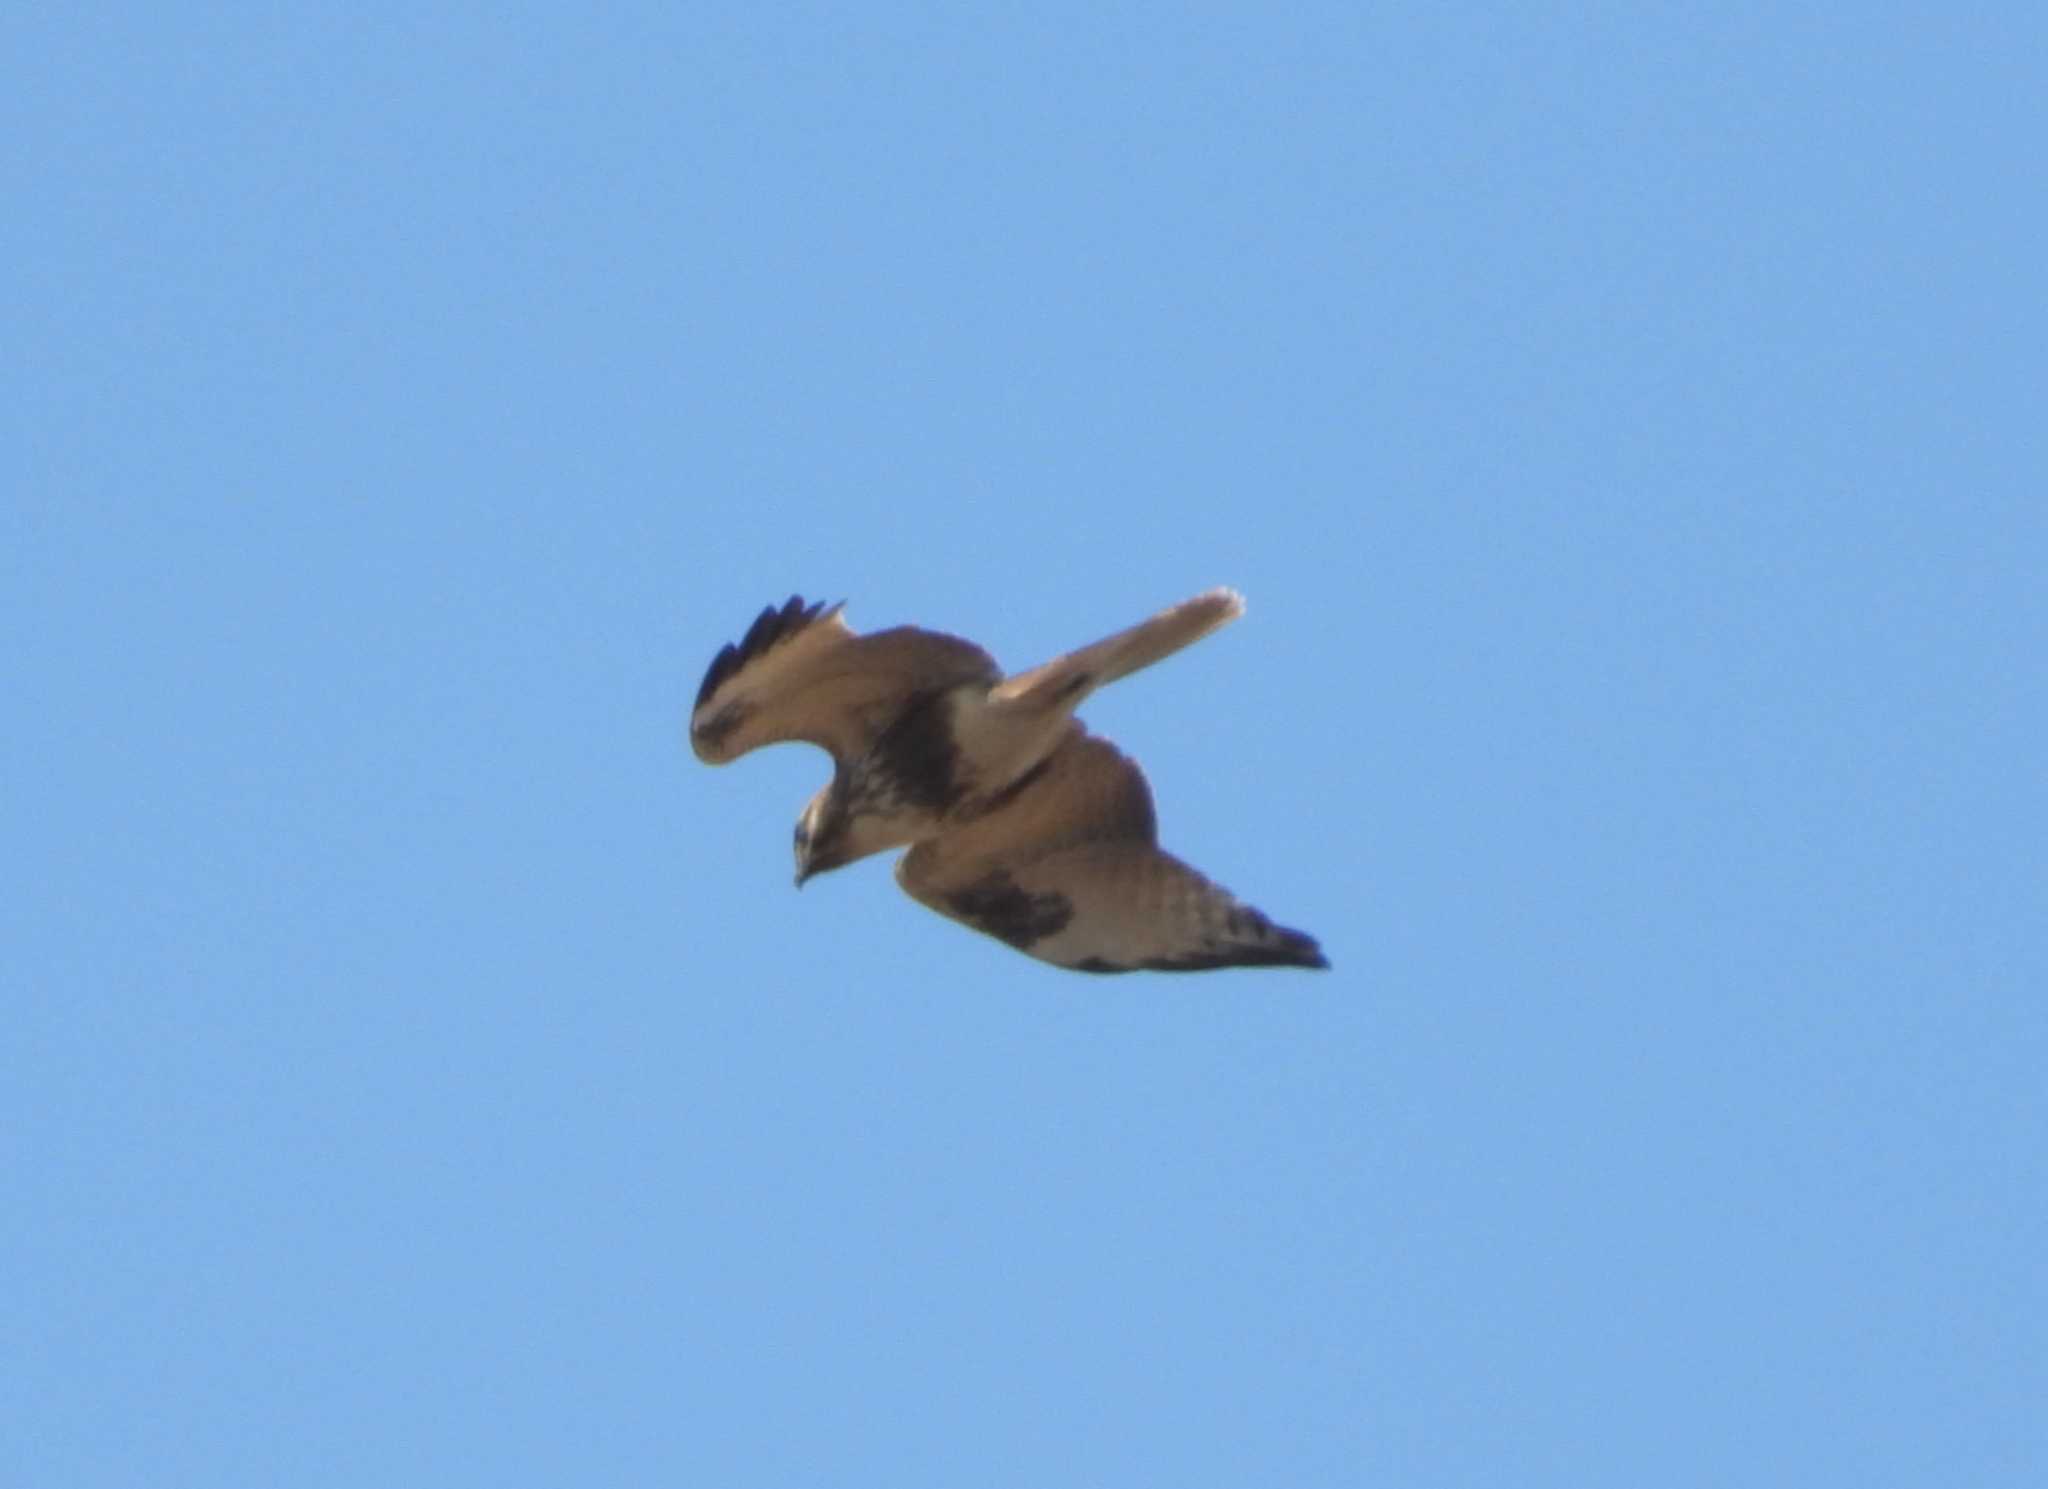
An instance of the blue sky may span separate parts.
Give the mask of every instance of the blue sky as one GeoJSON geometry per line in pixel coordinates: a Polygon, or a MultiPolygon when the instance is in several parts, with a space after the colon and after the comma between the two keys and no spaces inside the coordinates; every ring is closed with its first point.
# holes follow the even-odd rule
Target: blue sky
{"type": "Polygon", "coordinates": [[[1,589],[10,726],[0,733],[5,1325],[0,1478],[26,1485],[2016,1485],[2048,1474],[2048,932],[2043,932],[2048,532],[2039,120],[2045,27],[2036,6],[1103,5],[98,7],[8,20],[1,589]],[[1092,979],[1047,969],[914,906],[875,861],[790,889],[790,824],[827,765],[794,746],[711,771],[689,756],[682,722],[711,653],[790,592],[847,601],[855,625],[940,625],[1020,668],[1220,582],[1249,597],[1245,621],[1089,703],[1088,721],[1145,763],[1169,846],[1328,949],[1334,971],[1092,979]]]}

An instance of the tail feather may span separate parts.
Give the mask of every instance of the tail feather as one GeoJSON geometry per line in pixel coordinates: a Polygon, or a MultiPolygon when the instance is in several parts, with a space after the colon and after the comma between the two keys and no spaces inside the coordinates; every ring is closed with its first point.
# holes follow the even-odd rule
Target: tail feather
{"type": "Polygon", "coordinates": [[[1024,706],[1064,703],[1071,707],[1092,690],[1153,664],[1204,637],[1243,614],[1245,601],[1234,590],[1218,588],[1164,610],[1132,627],[1035,668],[1004,680],[991,691],[991,701],[1024,706]]]}

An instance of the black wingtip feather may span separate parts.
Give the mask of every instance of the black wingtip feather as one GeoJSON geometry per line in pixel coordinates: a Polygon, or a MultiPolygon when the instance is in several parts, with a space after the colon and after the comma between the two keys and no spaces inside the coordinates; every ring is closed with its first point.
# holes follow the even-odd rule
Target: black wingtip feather
{"type": "Polygon", "coordinates": [[[1306,936],[1299,936],[1299,940],[1276,946],[1241,946],[1179,958],[1160,959],[1143,963],[1144,969],[1162,971],[1202,971],[1236,967],[1274,967],[1287,966],[1321,970],[1329,969],[1330,964],[1314,940],[1306,936]]]}
{"type": "Polygon", "coordinates": [[[824,601],[807,605],[800,595],[792,595],[783,606],[767,606],[754,621],[738,644],[727,644],[714,657],[701,683],[693,707],[700,707],[713,692],[747,663],[818,619],[828,608],[824,601]]]}
{"type": "Polygon", "coordinates": [[[1331,965],[1314,938],[1298,932],[1286,931],[1289,940],[1283,944],[1270,946],[1242,945],[1177,957],[1151,959],[1131,964],[1117,964],[1097,957],[1069,964],[1073,970],[1099,974],[1117,974],[1135,971],[1188,972],[1217,970],[1233,967],[1266,967],[1289,966],[1326,971],[1331,965]]]}

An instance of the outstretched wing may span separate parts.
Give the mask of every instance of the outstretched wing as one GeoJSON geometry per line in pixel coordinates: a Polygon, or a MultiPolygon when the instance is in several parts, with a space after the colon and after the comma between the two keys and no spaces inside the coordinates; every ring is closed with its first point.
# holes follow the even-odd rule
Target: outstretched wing
{"type": "Polygon", "coordinates": [[[906,627],[860,636],[844,623],[841,605],[808,604],[794,595],[782,607],[766,607],[739,643],[725,645],[707,669],[692,713],[690,729],[692,748],[707,763],[724,763],[761,746],[794,739],[818,744],[843,762],[858,758],[911,701],[926,693],[971,681],[993,682],[1001,674],[984,650],[956,637],[906,627]]]}
{"type": "Polygon", "coordinates": [[[1244,965],[1328,966],[1313,937],[1278,925],[1158,846],[1151,794],[1139,767],[1108,743],[1076,728],[1068,740],[1003,803],[986,815],[912,849],[897,865],[899,884],[921,903],[1029,954],[1062,967],[1095,972],[1203,970],[1244,965]]]}
{"type": "Polygon", "coordinates": [[[1087,694],[1108,683],[1161,660],[1242,616],[1245,602],[1234,590],[1218,588],[1176,605],[1110,637],[1003,680],[991,693],[992,703],[1029,709],[1061,704],[1070,713],[1087,694]]]}

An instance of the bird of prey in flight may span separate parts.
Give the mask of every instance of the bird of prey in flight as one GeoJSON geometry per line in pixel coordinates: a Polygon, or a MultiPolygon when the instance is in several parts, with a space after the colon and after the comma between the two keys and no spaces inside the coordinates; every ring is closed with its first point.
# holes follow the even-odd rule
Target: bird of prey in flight
{"type": "Polygon", "coordinates": [[[858,635],[842,619],[842,606],[791,600],[763,610],[738,644],[721,649],[705,673],[690,720],[691,746],[706,763],[723,764],[766,744],[799,739],[823,747],[835,761],[833,778],[804,808],[795,830],[796,882],[886,849],[910,847],[895,868],[901,888],[926,906],[1049,963],[1082,971],[1199,970],[1248,965],[1328,966],[1314,938],[1276,924],[1158,846],[1152,794],[1138,765],[1075,719],[1073,710],[1095,689],[1168,656],[1243,614],[1238,594],[1218,588],[1027,672],[1005,676],[985,650],[957,637],[910,626],[858,635]]]}

